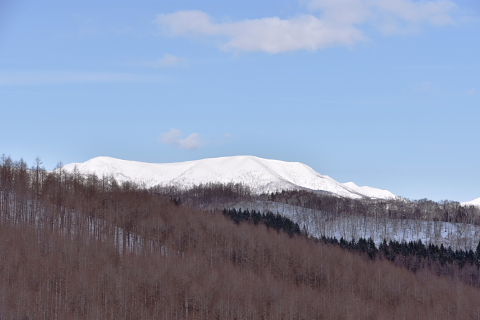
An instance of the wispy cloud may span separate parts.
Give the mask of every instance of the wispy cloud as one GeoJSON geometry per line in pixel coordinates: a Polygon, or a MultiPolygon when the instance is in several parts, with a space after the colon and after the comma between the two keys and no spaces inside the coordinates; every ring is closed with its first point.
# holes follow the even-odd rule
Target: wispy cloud
{"type": "Polygon", "coordinates": [[[230,133],[225,133],[222,137],[216,140],[215,143],[217,145],[222,145],[226,144],[231,143],[234,137],[234,135],[230,133]]]}
{"type": "Polygon", "coordinates": [[[454,1],[448,0],[415,1],[409,0],[311,0],[307,2],[310,9],[323,12],[323,17],[327,20],[342,24],[356,24],[371,23],[384,33],[404,33],[417,32],[422,25],[442,26],[455,23],[452,13],[457,7],[454,1]]]}
{"type": "Polygon", "coordinates": [[[160,141],[167,144],[183,149],[188,150],[197,150],[202,148],[206,143],[200,136],[198,133],[193,133],[184,139],[182,139],[182,132],[178,129],[173,128],[168,132],[160,134],[160,141]]]}
{"type": "Polygon", "coordinates": [[[425,81],[423,82],[422,82],[415,87],[416,91],[425,92],[429,91],[431,88],[431,83],[429,81],[425,81]]]}
{"type": "Polygon", "coordinates": [[[174,55],[169,54],[165,54],[164,56],[152,62],[145,62],[143,65],[156,68],[170,68],[179,66],[184,64],[185,63],[185,59],[174,55]]]}
{"type": "Polygon", "coordinates": [[[465,91],[465,94],[470,95],[475,95],[477,92],[477,90],[473,88],[474,89],[472,89],[465,91]]]}
{"type": "Polygon", "coordinates": [[[270,17],[232,22],[226,22],[216,23],[207,13],[200,11],[180,11],[169,14],[160,14],[155,21],[166,34],[173,36],[200,37],[219,37],[219,45],[222,50],[231,51],[261,51],[271,53],[276,53],[299,50],[316,50],[337,45],[352,45],[368,39],[363,29],[367,26],[373,26],[385,34],[417,32],[424,25],[440,26],[454,23],[453,13],[456,8],[455,2],[448,0],[437,0],[416,2],[411,0],[310,0],[304,1],[312,14],[301,14],[289,19],[282,19],[278,17],[270,17]]]}
{"type": "Polygon", "coordinates": [[[457,68],[453,65],[401,65],[399,66],[392,66],[393,69],[416,70],[445,70],[457,68]]]}
{"type": "Polygon", "coordinates": [[[151,82],[164,81],[165,77],[154,75],[122,73],[94,72],[65,72],[62,71],[58,72],[0,72],[0,86],[11,85],[42,85],[61,84],[84,83],[101,83],[124,82],[151,82]]]}

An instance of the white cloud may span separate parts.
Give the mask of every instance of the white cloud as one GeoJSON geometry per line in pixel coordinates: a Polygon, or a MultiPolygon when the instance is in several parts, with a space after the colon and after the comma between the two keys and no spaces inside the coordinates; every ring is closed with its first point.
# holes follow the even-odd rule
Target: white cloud
{"type": "Polygon", "coordinates": [[[186,60],[183,58],[168,54],[166,54],[161,58],[157,59],[157,61],[151,62],[145,62],[144,65],[147,66],[157,68],[167,68],[176,67],[183,63],[186,60]]]}
{"type": "Polygon", "coordinates": [[[2,72],[0,75],[0,85],[43,85],[60,84],[83,83],[96,83],[127,82],[153,82],[165,80],[163,79],[165,78],[154,75],[131,74],[127,73],[77,72],[2,72]]]}
{"type": "Polygon", "coordinates": [[[232,22],[215,23],[207,13],[200,11],[180,11],[169,14],[160,14],[155,21],[166,34],[173,36],[185,36],[189,37],[208,36],[220,37],[220,45],[221,50],[260,51],[271,53],[277,53],[298,50],[314,50],[337,45],[352,45],[368,38],[361,28],[368,24],[373,25],[385,33],[407,33],[417,31],[424,24],[438,26],[455,23],[452,14],[456,6],[452,0],[436,0],[415,2],[411,0],[311,0],[306,2],[307,6],[314,14],[301,14],[289,19],[282,19],[278,17],[270,17],[232,22]]]}
{"type": "Polygon", "coordinates": [[[193,133],[184,139],[182,139],[182,132],[178,129],[172,128],[169,132],[161,134],[160,139],[161,142],[187,150],[197,150],[202,148],[205,144],[205,143],[198,133],[193,133]]]}
{"type": "Polygon", "coordinates": [[[214,24],[208,15],[200,11],[181,11],[171,14],[158,16],[156,22],[173,36],[197,36],[201,35],[222,36],[228,39],[219,46],[224,50],[260,51],[275,53],[305,49],[314,50],[340,44],[353,44],[366,39],[361,31],[349,25],[341,26],[331,25],[312,15],[301,15],[291,19],[284,20],[277,17],[247,20],[239,22],[214,24]]]}
{"type": "Polygon", "coordinates": [[[467,90],[465,93],[468,95],[475,95],[477,90],[475,89],[469,89],[471,90],[467,90]]]}

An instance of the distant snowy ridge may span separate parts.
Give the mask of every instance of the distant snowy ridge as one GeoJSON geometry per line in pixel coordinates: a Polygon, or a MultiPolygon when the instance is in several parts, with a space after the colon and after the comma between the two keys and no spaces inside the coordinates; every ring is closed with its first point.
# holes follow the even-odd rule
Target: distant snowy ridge
{"type": "Polygon", "coordinates": [[[462,202],[461,205],[466,206],[475,206],[480,207],[480,198],[476,198],[476,199],[465,202],[462,202]]]}
{"type": "Polygon", "coordinates": [[[392,199],[398,197],[389,191],[365,186],[361,187],[352,182],[340,183],[328,176],[319,174],[310,167],[302,163],[263,159],[253,156],[233,156],[174,163],[147,163],[123,160],[109,157],[97,157],[82,163],[74,163],[63,166],[64,170],[71,172],[76,168],[81,173],[93,173],[99,176],[112,176],[121,182],[130,181],[143,184],[147,187],[152,187],[157,185],[166,186],[176,186],[182,188],[187,188],[197,185],[209,183],[241,183],[249,187],[256,193],[269,193],[284,190],[300,190],[305,189],[317,191],[325,191],[339,196],[357,199],[365,197],[377,199],[392,199]]]}

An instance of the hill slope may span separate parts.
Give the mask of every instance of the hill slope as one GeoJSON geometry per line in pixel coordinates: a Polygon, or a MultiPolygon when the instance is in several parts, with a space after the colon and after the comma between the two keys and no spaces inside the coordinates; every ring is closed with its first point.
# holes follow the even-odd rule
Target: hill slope
{"type": "Polygon", "coordinates": [[[148,188],[156,185],[167,186],[175,186],[186,188],[205,183],[241,183],[248,186],[254,193],[268,193],[281,190],[304,189],[328,192],[339,196],[351,198],[360,198],[365,197],[383,199],[396,198],[394,194],[389,191],[365,186],[361,187],[352,182],[340,183],[328,176],[320,174],[307,165],[297,162],[288,162],[264,159],[252,156],[233,156],[174,163],[157,164],[123,160],[107,157],[97,157],[83,163],[73,163],[62,167],[67,171],[73,171],[75,166],[80,173],[94,173],[100,176],[111,175],[120,181],[132,181],[144,184],[148,188]]]}

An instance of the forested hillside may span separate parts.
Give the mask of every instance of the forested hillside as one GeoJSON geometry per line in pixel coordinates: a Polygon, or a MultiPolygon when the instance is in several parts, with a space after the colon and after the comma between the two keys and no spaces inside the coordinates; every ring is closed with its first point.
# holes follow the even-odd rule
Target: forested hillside
{"type": "Polygon", "coordinates": [[[386,259],[372,259],[366,255],[330,243],[309,238],[288,221],[266,215],[233,220],[220,210],[205,211],[187,204],[176,194],[162,194],[154,190],[147,190],[127,182],[120,184],[108,177],[84,176],[77,173],[67,174],[61,170],[46,172],[39,161],[30,168],[23,162],[3,157],[0,168],[0,319],[408,319],[478,319],[480,315],[480,290],[453,276],[438,276],[425,267],[413,272],[386,259]],[[291,225],[292,232],[285,231],[284,225],[291,225]]]}
{"type": "Polygon", "coordinates": [[[176,199],[193,205],[206,207],[227,206],[241,202],[268,201],[285,204],[342,215],[353,215],[365,217],[379,217],[384,218],[452,222],[480,225],[480,208],[472,205],[463,205],[459,202],[447,200],[437,202],[426,199],[413,200],[403,199],[374,199],[368,198],[354,199],[335,196],[325,192],[302,190],[293,190],[255,195],[250,192],[249,188],[239,183],[226,185],[218,184],[209,184],[199,185],[189,189],[184,189],[172,187],[157,187],[152,189],[158,193],[168,195],[175,195],[176,199]]]}
{"type": "Polygon", "coordinates": [[[335,196],[317,191],[299,190],[256,195],[250,192],[249,188],[239,183],[225,185],[217,184],[202,184],[189,189],[170,187],[154,187],[154,192],[172,197],[175,201],[210,210],[226,208],[278,213],[292,220],[314,237],[322,237],[351,239],[372,238],[378,247],[384,240],[402,242],[421,241],[425,244],[450,247],[454,250],[475,250],[480,240],[480,207],[462,205],[458,202],[448,200],[437,202],[425,199],[418,200],[398,199],[383,200],[367,198],[355,199],[335,196]]]}

